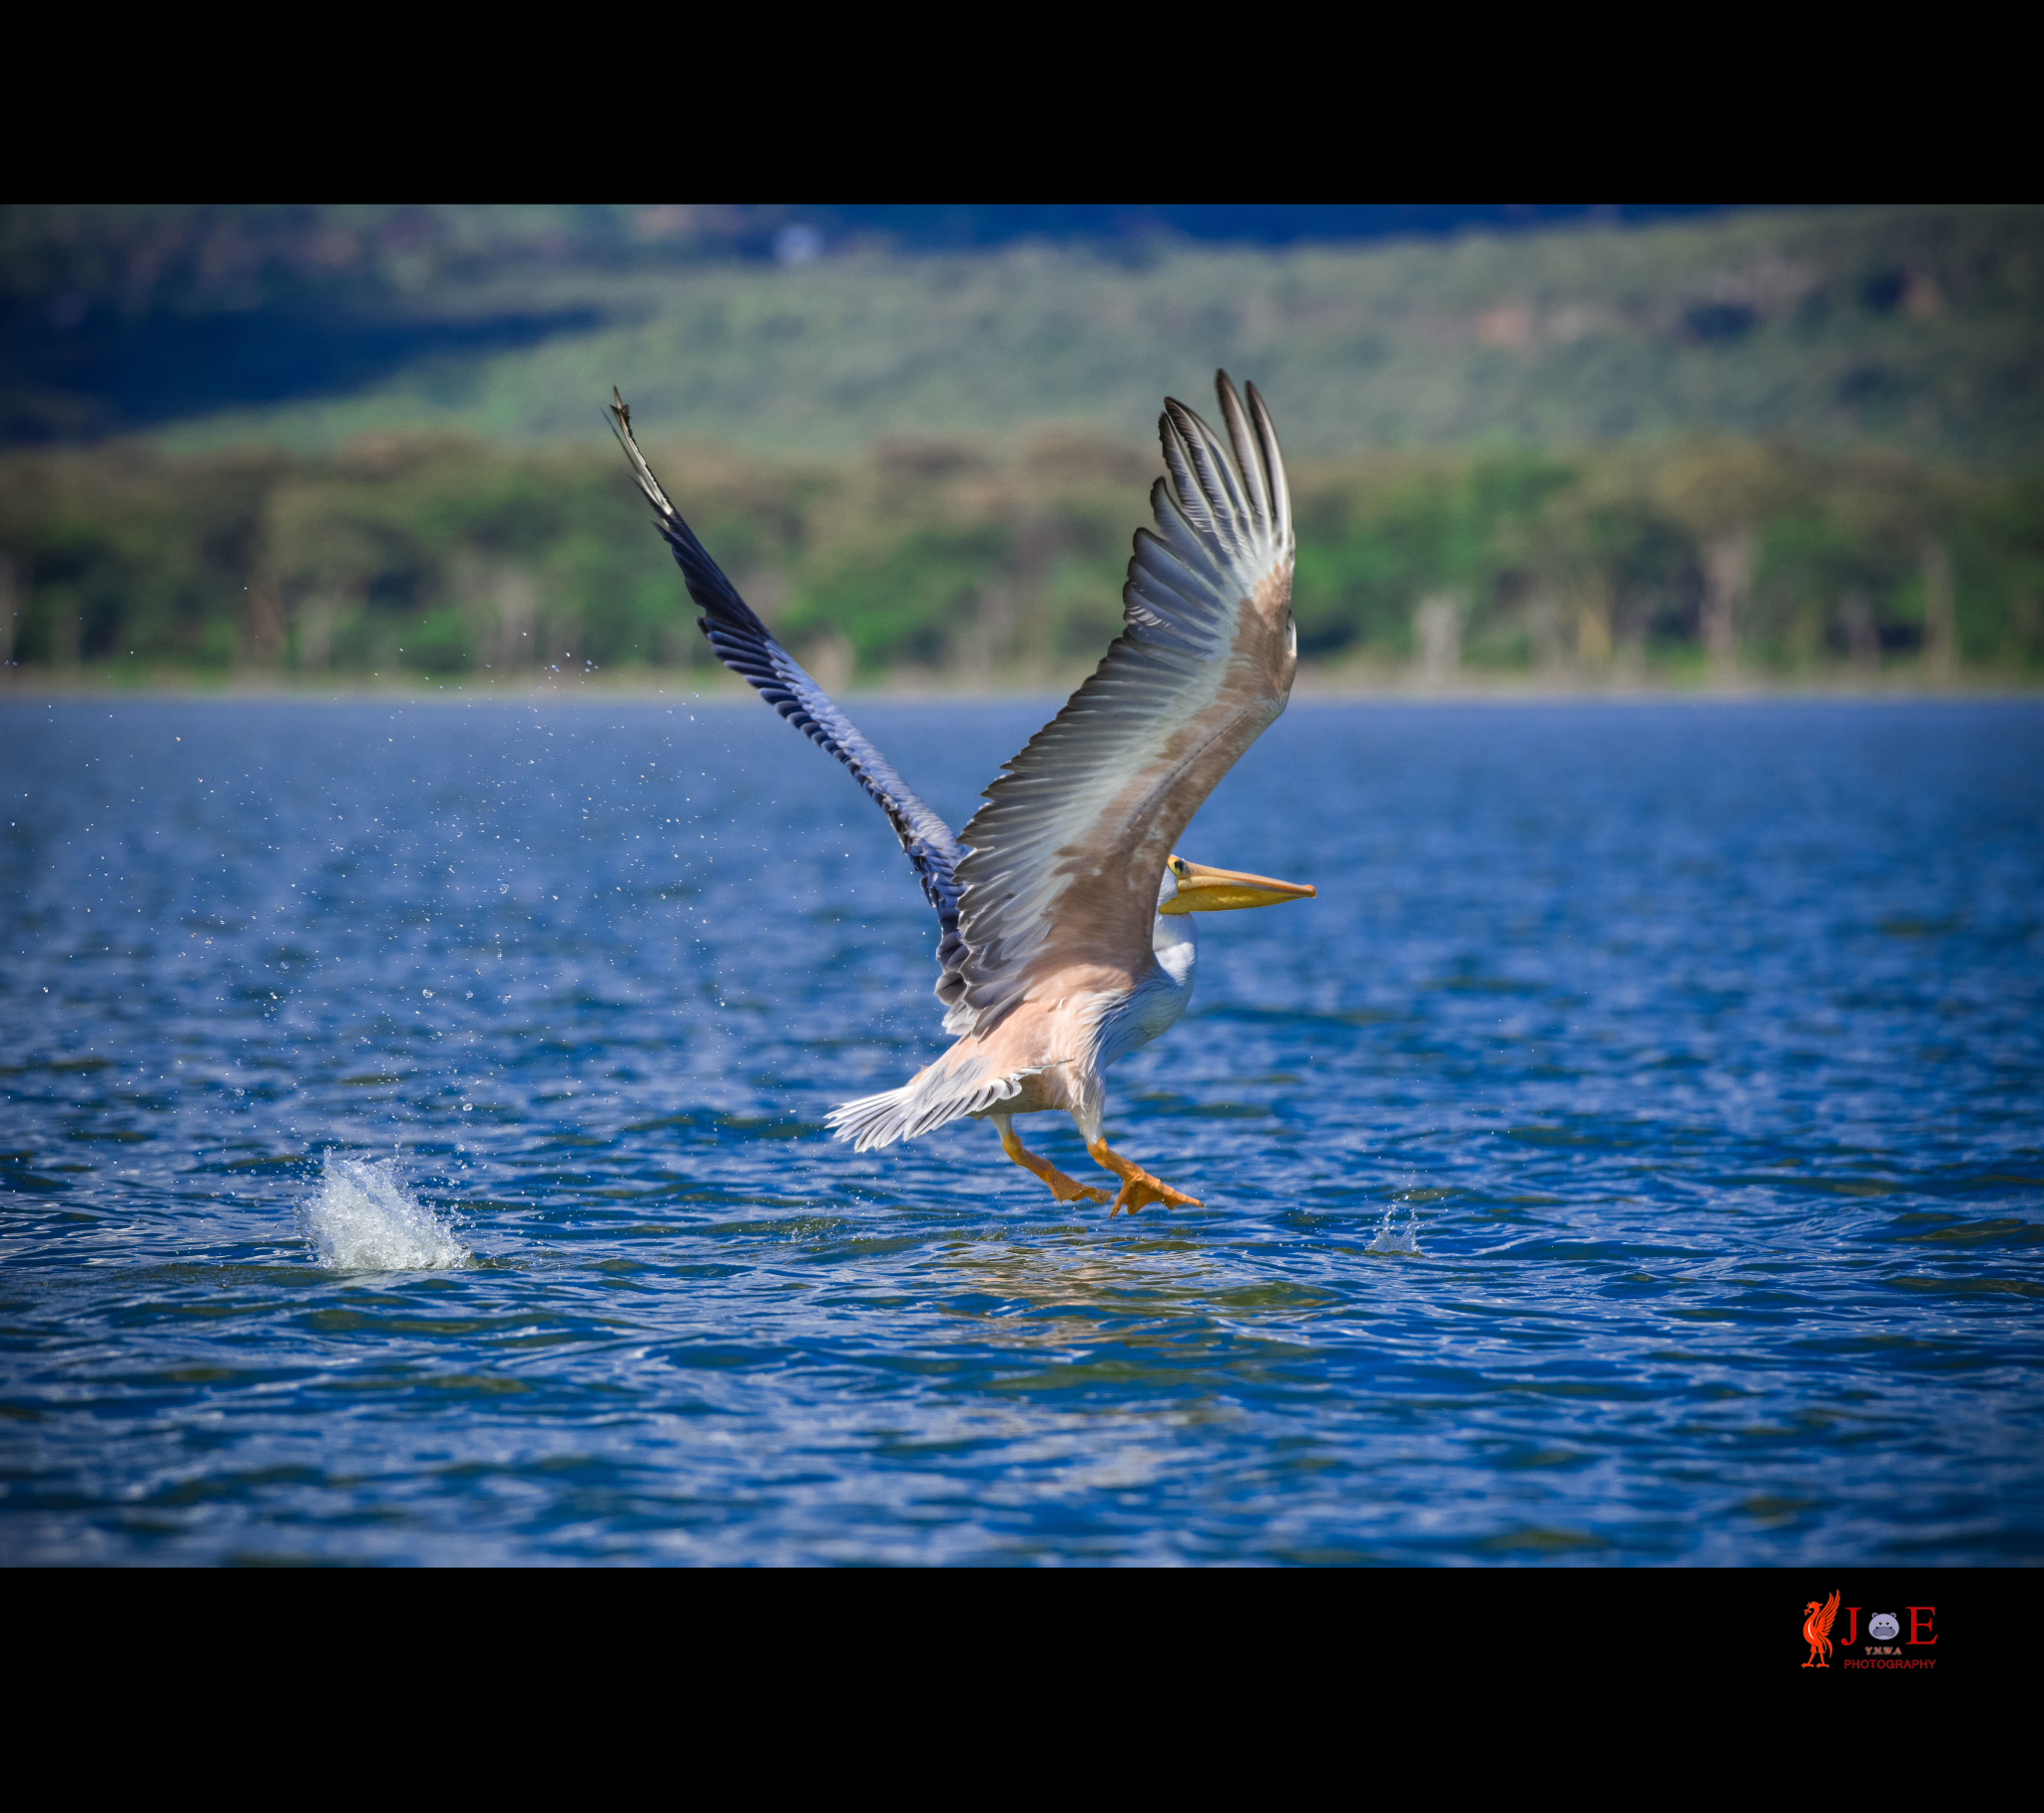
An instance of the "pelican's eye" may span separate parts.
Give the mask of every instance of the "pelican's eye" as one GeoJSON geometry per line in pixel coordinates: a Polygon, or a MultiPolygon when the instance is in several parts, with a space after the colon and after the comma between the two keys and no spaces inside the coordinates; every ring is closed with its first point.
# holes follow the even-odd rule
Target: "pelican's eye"
{"type": "Polygon", "coordinates": [[[1185,879],[1189,873],[1189,868],[1184,860],[1175,856],[1169,859],[1169,867],[1174,876],[1180,879],[1185,879]]]}

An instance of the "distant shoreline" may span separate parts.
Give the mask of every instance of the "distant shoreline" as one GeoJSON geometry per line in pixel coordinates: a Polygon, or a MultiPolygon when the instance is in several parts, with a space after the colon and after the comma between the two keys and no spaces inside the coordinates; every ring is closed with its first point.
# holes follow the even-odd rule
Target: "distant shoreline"
{"type": "MultiPolygon", "coordinates": [[[[577,676],[517,684],[469,680],[442,681],[421,677],[383,682],[345,683],[243,675],[206,680],[175,672],[135,680],[85,676],[72,679],[0,673],[0,699],[334,704],[389,701],[412,703],[551,703],[670,702],[713,707],[751,703],[755,693],[741,681],[704,676],[701,680],[652,681],[643,672],[619,678],[577,676]]],[[[1386,677],[1367,679],[1301,669],[1292,694],[1293,704],[1360,702],[1404,705],[1594,703],[1714,704],[1799,700],[1818,702],[2014,701],[2044,698],[2044,680],[2028,681],[2003,675],[1963,676],[1935,686],[1912,675],[1897,674],[1891,682],[1829,675],[1793,680],[1770,676],[1744,677],[1729,684],[1674,679],[1639,682],[1567,683],[1513,676],[1467,677],[1447,686],[1386,677]]],[[[849,705],[1061,702],[1085,676],[1077,673],[1066,681],[980,685],[934,679],[845,687],[832,694],[849,705]]]]}

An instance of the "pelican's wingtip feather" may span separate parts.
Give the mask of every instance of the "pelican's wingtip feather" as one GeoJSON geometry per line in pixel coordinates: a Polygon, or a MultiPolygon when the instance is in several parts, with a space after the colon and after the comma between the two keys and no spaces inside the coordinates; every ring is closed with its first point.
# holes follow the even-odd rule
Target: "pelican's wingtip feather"
{"type": "Polygon", "coordinates": [[[950,827],[907,787],[890,763],[870,744],[808,674],[782,649],[712,558],[655,478],[639,447],[620,388],[613,386],[612,427],[641,489],[656,512],[656,525],[681,567],[688,592],[701,611],[696,623],[722,663],[754,686],[776,712],[845,765],[863,791],[879,805],[895,831],[940,922],[940,999],[964,953],[957,934],[957,888],[953,874],[963,854],[950,827]]]}

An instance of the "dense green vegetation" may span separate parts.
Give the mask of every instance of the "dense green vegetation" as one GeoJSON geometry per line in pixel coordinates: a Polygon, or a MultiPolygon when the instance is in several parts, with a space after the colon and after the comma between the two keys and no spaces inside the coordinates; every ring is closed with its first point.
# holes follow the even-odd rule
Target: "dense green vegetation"
{"type": "MultiPolygon", "coordinates": [[[[1508,450],[1369,455],[1293,462],[1300,542],[1295,614],[1307,658],[1361,676],[1421,667],[1587,680],[1870,672],[1897,663],[1935,679],[1960,668],[2016,675],[2044,664],[2044,482],[1924,465],[1878,449],[1822,454],[1743,440],[1564,455],[1508,450]]],[[[676,575],[613,448],[505,448],[441,435],[369,439],[328,455],[246,449],[176,455],[137,441],[0,458],[0,608],[17,670],[142,678],[164,669],[277,677],[460,676],[472,681],[707,665],[676,575]]],[[[669,484],[742,589],[827,683],[942,677],[962,683],[1048,683],[1092,663],[1118,626],[1121,573],[1156,460],[1138,447],[1075,430],[1042,430],[1010,443],[895,438],[854,459],[772,461],[689,444],[651,449],[669,484]]]]}
{"type": "Polygon", "coordinates": [[[780,216],[715,209],[40,208],[0,207],[0,643],[16,674],[441,678],[706,667],[677,582],[604,433],[600,404],[621,383],[686,508],[752,600],[828,682],[1053,683],[1091,662],[1116,628],[1122,565],[1156,463],[1149,431],[1166,391],[1203,405],[1215,364],[1257,381],[1276,410],[1294,469],[1300,537],[1296,614],[1307,659],[1354,676],[1477,672],[1558,680],[2033,672],[2044,659],[2044,209],[1793,211],[1347,246],[1041,242],[905,257],[849,236],[791,265],[764,256],[780,216]]]}

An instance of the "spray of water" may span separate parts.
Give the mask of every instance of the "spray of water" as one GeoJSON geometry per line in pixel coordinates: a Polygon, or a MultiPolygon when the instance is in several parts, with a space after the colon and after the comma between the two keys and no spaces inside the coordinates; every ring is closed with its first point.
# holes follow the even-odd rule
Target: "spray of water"
{"type": "Polygon", "coordinates": [[[1394,1225],[1399,1205],[1394,1204],[1384,1212],[1379,1229],[1366,1250],[1372,1252],[1418,1255],[1416,1209],[1409,1203],[1405,1205],[1407,1220],[1402,1228],[1394,1225]]]}
{"type": "Polygon", "coordinates": [[[450,1220],[422,1202],[399,1181],[390,1160],[363,1160],[327,1155],[315,1192],[298,1206],[298,1231],[314,1245],[321,1265],[334,1270],[408,1270],[454,1268],[468,1264],[473,1256],[458,1238],[450,1220]]]}

